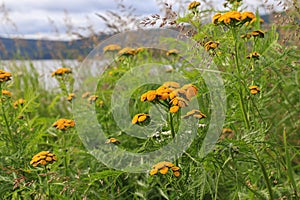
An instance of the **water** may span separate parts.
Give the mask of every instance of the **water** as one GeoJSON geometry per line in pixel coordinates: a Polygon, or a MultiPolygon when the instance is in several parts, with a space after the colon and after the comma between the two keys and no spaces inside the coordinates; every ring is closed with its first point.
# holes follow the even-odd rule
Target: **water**
{"type": "Polygon", "coordinates": [[[22,73],[22,69],[26,70],[26,69],[30,70],[30,65],[32,65],[36,70],[39,74],[39,81],[41,86],[48,90],[52,89],[58,86],[58,82],[51,76],[52,72],[61,67],[67,67],[73,69],[73,70],[79,67],[81,63],[76,60],[6,60],[4,61],[0,61],[0,69],[3,69],[11,72],[12,71],[16,71],[16,68],[21,70],[17,72],[17,73],[18,74],[13,74],[13,76],[17,76],[19,74],[18,73],[22,73]]]}

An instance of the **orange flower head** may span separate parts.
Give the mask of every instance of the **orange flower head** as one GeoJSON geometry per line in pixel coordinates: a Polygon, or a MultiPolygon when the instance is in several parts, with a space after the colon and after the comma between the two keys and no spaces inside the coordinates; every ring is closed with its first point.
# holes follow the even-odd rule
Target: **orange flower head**
{"type": "Polygon", "coordinates": [[[260,88],[258,86],[254,85],[253,86],[249,86],[250,92],[252,95],[255,95],[260,92],[260,88]]]}
{"type": "Polygon", "coordinates": [[[123,56],[128,56],[126,57],[131,56],[132,56],[136,54],[136,50],[132,48],[126,47],[122,49],[118,52],[118,55],[123,56]]]}
{"type": "Polygon", "coordinates": [[[122,47],[116,44],[111,44],[106,46],[103,48],[104,53],[105,52],[112,52],[119,51],[121,48],[122,47]]]}
{"type": "Polygon", "coordinates": [[[107,144],[111,143],[116,144],[120,144],[120,141],[115,138],[112,138],[108,139],[105,143],[107,144]]]}
{"type": "Polygon", "coordinates": [[[6,96],[11,97],[11,92],[7,90],[2,90],[2,95],[6,96]]]}
{"type": "Polygon", "coordinates": [[[149,119],[151,117],[147,114],[143,113],[138,113],[140,114],[137,114],[133,117],[132,122],[132,124],[141,124],[149,119]]]}
{"type": "Polygon", "coordinates": [[[70,93],[67,98],[68,101],[73,101],[71,100],[75,99],[75,94],[74,93],[70,93]]]}
{"type": "Polygon", "coordinates": [[[172,49],[166,52],[167,57],[168,56],[177,56],[179,53],[179,51],[175,49],[172,49]]]}
{"type": "Polygon", "coordinates": [[[72,72],[73,71],[69,68],[60,68],[58,69],[52,73],[52,77],[55,76],[62,76],[66,74],[71,74],[72,72]]]}
{"type": "Polygon", "coordinates": [[[48,151],[44,151],[40,152],[38,154],[34,155],[30,162],[30,166],[31,165],[34,167],[40,166],[38,165],[44,166],[48,164],[52,164],[53,162],[57,161],[57,156],[56,158],[55,154],[51,153],[48,151]]]}
{"type": "Polygon", "coordinates": [[[61,130],[65,131],[75,126],[75,122],[74,120],[66,119],[62,118],[62,119],[57,120],[52,126],[59,130],[61,130]]]}
{"type": "Polygon", "coordinates": [[[191,2],[188,6],[188,10],[191,10],[197,8],[199,5],[200,7],[200,2],[195,1],[191,2]]]}
{"type": "Polygon", "coordinates": [[[16,110],[19,106],[23,106],[26,101],[22,98],[18,99],[17,101],[15,101],[13,105],[16,110]]]}
{"type": "Polygon", "coordinates": [[[3,70],[0,70],[0,83],[9,81],[10,79],[11,81],[11,76],[12,76],[10,72],[7,72],[3,70]]]}

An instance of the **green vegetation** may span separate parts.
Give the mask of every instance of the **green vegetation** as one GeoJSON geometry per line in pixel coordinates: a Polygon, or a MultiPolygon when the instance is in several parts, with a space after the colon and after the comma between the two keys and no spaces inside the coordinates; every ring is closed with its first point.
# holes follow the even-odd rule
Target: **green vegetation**
{"type": "MultiPolygon", "coordinates": [[[[201,72],[180,56],[187,52],[174,49],[161,50],[142,48],[133,48],[115,44],[105,48],[105,54],[114,60],[103,73],[97,85],[97,90],[78,93],[74,88],[76,69],[71,70],[67,65],[52,72],[52,76],[60,85],[53,91],[46,91],[38,81],[39,73],[32,67],[26,70],[15,67],[8,72],[4,69],[0,71],[0,160],[0,199],[215,199],[300,199],[300,151],[299,144],[300,121],[299,117],[300,109],[300,53],[296,42],[283,44],[279,39],[275,25],[268,27],[261,23],[259,13],[247,12],[241,9],[240,1],[227,1],[227,9],[219,13],[214,12],[212,23],[203,23],[200,16],[208,13],[200,9],[202,5],[194,2],[188,6],[184,14],[178,15],[174,25],[188,24],[191,31],[185,32],[198,44],[189,49],[188,55],[196,57],[205,53],[217,67],[223,80],[226,93],[226,118],[218,140],[212,151],[203,156],[200,151],[202,143],[207,134],[213,111],[209,88],[201,72]],[[172,142],[182,125],[196,131],[193,141],[181,156],[171,160],[158,156],[157,162],[145,172],[132,173],[109,167],[98,161],[85,147],[76,128],[77,124],[72,111],[72,102],[81,101],[88,107],[96,110],[97,119],[106,137],[101,143],[104,147],[121,149],[136,153],[151,152],[162,148],[172,142]],[[112,97],[118,81],[128,72],[132,72],[135,66],[141,66],[148,63],[156,63],[172,66],[161,72],[173,77],[168,81],[142,85],[133,91],[123,91],[118,94],[120,98],[128,98],[127,105],[130,116],[123,117],[125,123],[140,130],[139,134],[146,134],[148,138],[128,136],[119,126],[113,115],[117,107],[123,109],[122,104],[117,105],[112,97]],[[161,122],[161,129],[153,131],[152,122],[161,122]],[[176,81],[178,73],[188,79],[176,81]],[[193,103],[200,104],[196,110],[190,108],[193,103]]],[[[125,80],[130,85],[136,82],[135,76],[125,80]]]]}

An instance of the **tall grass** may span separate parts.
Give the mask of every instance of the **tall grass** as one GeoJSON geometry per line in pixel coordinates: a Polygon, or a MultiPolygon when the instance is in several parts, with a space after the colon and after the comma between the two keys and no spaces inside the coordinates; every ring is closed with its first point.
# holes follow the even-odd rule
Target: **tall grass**
{"type": "MultiPolygon", "coordinates": [[[[52,77],[60,86],[53,91],[46,90],[39,81],[39,75],[33,66],[11,68],[12,80],[0,82],[0,88],[11,91],[11,96],[1,93],[0,130],[0,199],[7,199],[299,199],[300,178],[299,121],[299,96],[300,92],[299,65],[300,56],[297,42],[282,43],[275,25],[267,26],[259,22],[259,13],[255,13],[257,20],[249,25],[233,19],[230,23],[220,20],[215,23],[203,23],[201,16],[207,16],[208,11],[199,6],[176,15],[176,19],[166,19],[165,25],[172,24],[180,28],[183,24],[191,30],[184,32],[198,44],[194,48],[196,57],[198,52],[206,51],[219,69],[225,86],[227,106],[226,119],[220,136],[213,150],[204,157],[200,153],[201,144],[208,129],[212,103],[209,98],[209,91],[199,71],[190,70],[190,64],[183,62],[181,66],[180,52],[173,57],[167,56],[165,51],[148,49],[137,54],[136,48],[128,57],[121,56],[116,52],[111,52],[115,59],[102,75],[96,91],[85,91],[92,93],[86,98],[73,89],[75,68],[72,73],[59,74],[52,77]],[[175,176],[171,169],[165,175],[159,171],[153,175],[146,173],[130,173],[108,167],[100,162],[88,152],[79,137],[75,127],[57,128],[52,125],[60,118],[73,119],[72,102],[80,99],[96,109],[98,122],[103,128],[107,138],[116,138],[120,143],[108,142],[102,145],[113,145],[135,153],[150,152],[160,148],[169,143],[176,134],[179,124],[183,123],[180,112],[169,113],[162,128],[146,139],[131,137],[122,132],[114,118],[111,98],[118,80],[127,72],[136,66],[151,62],[173,66],[170,74],[178,72],[189,78],[199,91],[195,97],[206,117],[199,120],[195,139],[181,157],[173,160],[167,160],[180,168],[180,176],[175,176]],[[30,162],[36,154],[42,151],[48,151],[56,155],[57,160],[34,166],[30,162]],[[258,36],[252,31],[263,30],[264,36],[258,36]],[[66,100],[71,93],[75,93],[75,99],[66,100]],[[21,97],[25,102],[13,105],[21,97]],[[258,86],[256,92],[248,86],[258,86]],[[254,52],[259,52],[259,57],[255,58],[254,52]],[[246,34],[253,34],[248,39],[246,34]]],[[[148,90],[155,90],[161,85],[149,84],[136,89],[130,96],[129,104],[131,117],[140,112],[148,112],[151,106],[161,106],[167,113],[170,108],[166,101],[140,102],[140,96],[148,90]]],[[[228,1],[226,9],[212,12],[215,14],[238,10],[242,12],[242,6],[236,1],[228,1]]],[[[147,124],[140,123],[141,127],[147,131],[147,124]]],[[[129,82],[135,81],[134,76],[129,82]]],[[[294,22],[299,24],[299,18],[294,22]]],[[[296,1],[295,8],[299,8],[296,1]]],[[[291,25],[293,29],[298,25],[291,25]]]]}

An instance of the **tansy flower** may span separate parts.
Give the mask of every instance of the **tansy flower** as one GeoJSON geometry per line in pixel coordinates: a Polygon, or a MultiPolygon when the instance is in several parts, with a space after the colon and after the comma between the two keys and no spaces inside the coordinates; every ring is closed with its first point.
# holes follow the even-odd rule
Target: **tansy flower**
{"type": "Polygon", "coordinates": [[[64,74],[68,74],[72,73],[72,70],[69,68],[60,68],[58,69],[52,73],[52,77],[55,76],[63,76],[64,74]]]}
{"type": "Polygon", "coordinates": [[[171,82],[167,82],[163,83],[163,86],[170,88],[179,88],[180,86],[180,84],[176,82],[170,81],[171,82]]]}
{"type": "Polygon", "coordinates": [[[150,102],[154,100],[155,100],[156,96],[156,91],[154,90],[150,90],[146,92],[147,93],[142,94],[140,99],[144,102],[145,101],[149,101],[150,102]]]}
{"type": "Polygon", "coordinates": [[[190,117],[194,117],[198,119],[206,118],[206,114],[205,116],[201,111],[197,110],[194,110],[187,112],[187,114],[182,117],[182,118],[186,119],[190,117]]]}
{"type": "Polygon", "coordinates": [[[222,131],[223,134],[229,134],[234,132],[232,129],[228,128],[223,128],[222,131]]]}
{"type": "Polygon", "coordinates": [[[178,97],[176,97],[170,101],[171,102],[168,102],[174,106],[179,106],[181,108],[188,106],[188,104],[187,100],[183,99],[185,98],[178,97]]]}
{"type": "Polygon", "coordinates": [[[266,34],[264,32],[260,30],[256,30],[256,31],[251,32],[251,35],[254,37],[264,38],[264,34],[266,34]]]}
{"type": "Polygon", "coordinates": [[[11,96],[11,92],[7,90],[2,90],[2,95],[4,95],[10,97],[11,96]]]}
{"type": "Polygon", "coordinates": [[[64,118],[57,120],[52,126],[56,128],[57,129],[66,131],[67,130],[70,128],[75,126],[75,122],[74,120],[66,119],[62,119],[64,118]]]}
{"type": "MultiPolygon", "coordinates": [[[[244,24],[247,26],[252,24],[257,21],[257,18],[255,17],[250,21],[248,21],[244,24]]],[[[259,21],[261,23],[263,23],[264,21],[261,17],[259,21]]]]}
{"type": "Polygon", "coordinates": [[[250,93],[254,95],[260,92],[260,88],[258,86],[254,85],[255,86],[249,86],[250,92],[250,93]]]}
{"type": "Polygon", "coordinates": [[[218,21],[218,19],[223,15],[220,13],[218,13],[214,15],[212,19],[212,23],[215,25],[217,25],[218,21]]]}
{"type": "Polygon", "coordinates": [[[145,49],[146,48],[140,47],[136,49],[135,52],[135,53],[139,54],[137,53],[141,53],[145,51],[145,49]]]}
{"type": "Polygon", "coordinates": [[[5,72],[7,71],[0,70],[0,83],[9,81],[10,79],[11,81],[11,76],[12,76],[10,72],[5,72]]]}
{"type": "Polygon", "coordinates": [[[161,86],[157,89],[156,90],[156,95],[159,101],[160,100],[167,100],[169,98],[169,94],[174,90],[171,88],[169,88],[165,86],[161,86]]]}
{"type": "Polygon", "coordinates": [[[105,52],[112,51],[119,51],[121,48],[122,47],[116,44],[110,44],[112,45],[108,45],[103,48],[104,53],[105,52]]]}
{"type": "Polygon", "coordinates": [[[140,114],[136,114],[133,118],[132,120],[132,124],[140,124],[144,122],[150,118],[151,117],[147,114],[143,113],[138,113],[140,114]]]}
{"type": "Polygon", "coordinates": [[[90,92],[86,92],[82,94],[82,98],[87,98],[92,94],[90,92]]]}
{"type": "Polygon", "coordinates": [[[136,54],[136,53],[135,49],[127,47],[122,49],[118,52],[118,55],[123,56],[132,56],[136,54]]]}
{"type": "Polygon", "coordinates": [[[250,12],[245,12],[241,13],[237,11],[230,11],[223,14],[218,13],[214,15],[212,19],[212,23],[216,25],[218,24],[231,25],[236,25],[248,23],[249,23],[256,18],[255,17],[254,13],[250,12]]]}
{"type": "Polygon", "coordinates": [[[57,156],[56,158],[55,154],[51,153],[48,151],[43,151],[33,156],[32,160],[30,161],[30,165],[34,166],[32,167],[37,167],[39,165],[45,166],[45,165],[53,163],[55,161],[57,161],[57,156]]]}
{"type": "Polygon", "coordinates": [[[178,106],[171,106],[169,110],[171,113],[175,113],[178,112],[180,107],[178,106]]]}
{"type": "Polygon", "coordinates": [[[194,1],[192,2],[188,5],[188,10],[189,10],[197,8],[200,4],[200,2],[194,1]]]}
{"type": "Polygon", "coordinates": [[[225,138],[232,139],[234,136],[234,131],[232,129],[228,128],[223,128],[222,131],[222,133],[219,139],[222,140],[225,138]]]}
{"type": "Polygon", "coordinates": [[[206,51],[208,51],[212,49],[216,49],[219,45],[219,42],[211,41],[210,41],[206,43],[205,44],[204,46],[206,51]]]}
{"type": "Polygon", "coordinates": [[[252,35],[252,34],[247,33],[240,36],[242,39],[246,39],[244,38],[250,39],[252,35]]]}
{"type": "Polygon", "coordinates": [[[185,91],[185,95],[188,100],[191,100],[191,98],[197,95],[198,91],[198,89],[195,85],[191,84],[187,84],[185,85],[181,88],[181,89],[185,91]]]}
{"type": "Polygon", "coordinates": [[[71,100],[75,99],[75,94],[74,93],[70,93],[67,98],[68,101],[73,101],[71,100]]]}
{"type": "Polygon", "coordinates": [[[241,19],[241,13],[237,11],[229,11],[231,12],[227,12],[221,15],[218,19],[218,23],[222,23],[226,25],[228,25],[232,23],[234,24],[240,21],[241,19]]]}
{"type": "Polygon", "coordinates": [[[260,55],[258,52],[254,52],[252,53],[251,53],[248,55],[247,56],[248,59],[252,59],[251,58],[255,59],[259,59],[260,55]]]}
{"type": "Polygon", "coordinates": [[[168,173],[169,169],[171,169],[173,173],[176,177],[179,177],[180,175],[180,168],[174,165],[173,163],[164,161],[159,163],[158,163],[152,166],[152,168],[150,172],[150,174],[151,176],[157,174],[158,174],[158,171],[159,173],[164,175],[168,173]]]}
{"type": "Polygon", "coordinates": [[[111,143],[116,144],[120,144],[120,140],[119,142],[116,138],[112,138],[108,139],[105,143],[107,144],[111,143]]]}
{"type": "Polygon", "coordinates": [[[241,15],[241,20],[243,21],[247,21],[245,22],[249,21],[247,22],[251,21],[256,18],[255,14],[253,12],[245,11],[246,12],[242,12],[241,15]]]}
{"type": "Polygon", "coordinates": [[[18,107],[19,106],[23,106],[23,105],[25,102],[26,101],[22,98],[19,99],[13,103],[13,106],[16,110],[18,107]]]}
{"type": "Polygon", "coordinates": [[[98,96],[96,95],[92,95],[88,97],[88,102],[91,104],[97,100],[98,98],[98,96]]]}
{"type": "Polygon", "coordinates": [[[169,98],[172,99],[176,98],[177,97],[186,97],[186,90],[185,90],[181,88],[177,89],[176,89],[172,91],[169,95],[169,98]]]}
{"type": "Polygon", "coordinates": [[[175,56],[178,55],[179,51],[175,49],[172,49],[166,52],[167,57],[168,56],[173,56],[171,55],[175,56]]]}

